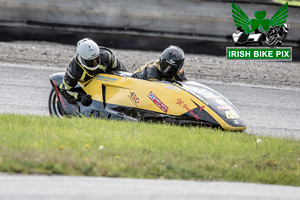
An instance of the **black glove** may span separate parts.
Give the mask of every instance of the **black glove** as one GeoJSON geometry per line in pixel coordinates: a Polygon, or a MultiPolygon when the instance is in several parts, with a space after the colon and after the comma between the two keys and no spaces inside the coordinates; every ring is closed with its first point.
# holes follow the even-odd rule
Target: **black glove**
{"type": "Polygon", "coordinates": [[[91,95],[83,94],[82,93],[78,95],[78,100],[83,104],[81,105],[88,106],[92,103],[91,95]]]}
{"type": "Polygon", "coordinates": [[[61,93],[64,98],[68,101],[68,103],[76,105],[77,103],[76,99],[72,96],[65,90],[61,90],[61,93]]]}

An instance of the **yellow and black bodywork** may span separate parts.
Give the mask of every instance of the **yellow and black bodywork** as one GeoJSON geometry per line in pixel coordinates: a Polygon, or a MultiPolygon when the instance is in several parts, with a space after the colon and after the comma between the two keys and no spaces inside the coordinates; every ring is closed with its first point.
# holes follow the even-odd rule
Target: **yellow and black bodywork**
{"type": "Polygon", "coordinates": [[[189,81],[181,83],[172,83],[163,81],[157,82],[131,78],[130,73],[124,72],[117,72],[113,74],[98,74],[92,79],[86,82],[82,82],[77,85],[75,89],[83,91],[92,96],[93,103],[89,106],[83,106],[79,101],[77,105],[70,104],[61,95],[58,87],[61,83],[63,78],[63,73],[57,73],[50,76],[50,80],[53,86],[49,99],[49,110],[51,115],[62,117],[64,115],[78,115],[91,116],[103,118],[116,119],[135,121],[159,121],[177,124],[219,127],[226,130],[241,131],[246,130],[246,125],[240,113],[229,100],[217,92],[206,86],[197,82],[189,81]]]}

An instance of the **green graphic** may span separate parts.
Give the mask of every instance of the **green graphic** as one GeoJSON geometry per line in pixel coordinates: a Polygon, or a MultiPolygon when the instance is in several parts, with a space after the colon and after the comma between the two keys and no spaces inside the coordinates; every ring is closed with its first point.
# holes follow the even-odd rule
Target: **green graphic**
{"type": "Polygon", "coordinates": [[[250,33],[258,29],[262,32],[267,31],[269,31],[270,26],[272,27],[276,26],[280,26],[282,27],[285,22],[286,22],[288,14],[288,2],[283,6],[281,6],[271,19],[264,19],[266,16],[266,11],[255,11],[254,15],[256,19],[252,19],[250,20],[249,18],[240,7],[232,2],[232,14],[233,20],[236,26],[236,27],[240,27],[244,30],[246,34],[250,33]]]}

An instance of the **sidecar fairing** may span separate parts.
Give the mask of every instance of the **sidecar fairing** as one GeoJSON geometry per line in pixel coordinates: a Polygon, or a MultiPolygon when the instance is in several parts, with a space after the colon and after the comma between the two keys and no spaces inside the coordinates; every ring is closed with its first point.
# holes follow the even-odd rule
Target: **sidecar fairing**
{"type": "Polygon", "coordinates": [[[233,44],[236,46],[243,45],[256,44],[263,45],[264,40],[264,36],[263,33],[247,34],[243,33],[245,32],[241,32],[239,33],[233,33],[232,36],[233,40],[233,44]]]}
{"type": "Polygon", "coordinates": [[[51,105],[53,109],[57,103],[60,108],[61,115],[78,115],[93,116],[102,118],[117,119],[135,121],[159,121],[177,124],[219,127],[226,130],[230,130],[241,131],[246,129],[245,123],[240,113],[229,100],[210,88],[199,83],[191,81],[173,84],[168,82],[154,82],[132,78],[130,73],[126,72],[120,72],[113,74],[99,74],[92,79],[86,82],[77,85],[76,90],[81,90],[92,96],[93,101],[90,106],[83,106],[80,102],[76,105],[69,104],[60,93],[58,86],[61,82],[63,74],[55,74],[49,77],[54,88],[53,93],[55,93],[53,100],[51,100],[51,93],[49,100],[49,109],[51,114],[51,105]]]}

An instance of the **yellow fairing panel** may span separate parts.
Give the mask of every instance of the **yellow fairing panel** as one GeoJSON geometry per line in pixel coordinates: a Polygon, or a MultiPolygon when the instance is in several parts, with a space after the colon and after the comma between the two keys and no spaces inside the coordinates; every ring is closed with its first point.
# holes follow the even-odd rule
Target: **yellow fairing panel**
{"type": "Polygon", "coordinates": [[[99,74],[91,80],[86,82],[80,83],[85,92],[91,95],[92,99],[103,102],[102,85],[104,85],[106,89],[105,94],[105,103],[129,107],[134,107],[140,109],[158,112],[176,116],[179,116],[187,112],[188,112],[197,117],[198,113],[194,113],[192,110],[198,107],[195,103],[213,117],[224,129],[231,130],[243,130],[247,127],[234,127],[229,125],[213,111],[201,101],[197,98],[179,87],[173,85],[168,83],[154,82],[139,79],[124,77],[108,74],[99,74]]]}
{"type": "Polygon", "coordinates": [[[197,107],[191,100],[194,100],[199,106],[205,105],[193,96],[178,87],[168,84],[137,79],[117,76],[108,74],[99,74],[89,82],[89,81],[80,84],[88,94],[92,95],[92,99],[103,102],[102,86],[103,84],[106,88],[105,102],[108,104],[113,104],[130,107],[135,107],[140,109],[149,110],[161,113],[164,113],[177,116],[181,115],[197,107]],[[177,104],[179,100],[182,104],[177,104]]]}

